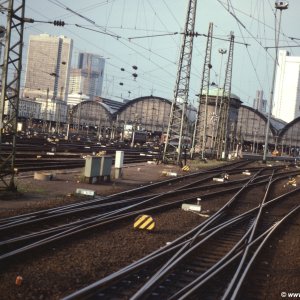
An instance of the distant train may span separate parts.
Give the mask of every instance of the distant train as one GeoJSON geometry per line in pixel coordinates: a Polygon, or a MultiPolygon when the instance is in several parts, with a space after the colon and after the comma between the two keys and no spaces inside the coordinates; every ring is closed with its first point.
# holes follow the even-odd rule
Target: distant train
{"type": "Polygon", "coordinates": [[[147,131],[141,130],[133,130],[128,128],[124,130],[124,141],[132,141],[133,137],[134,139],[134,143],[139,143],[141,144],[146,142],[147,140],[147,135],[148,135],[147,131]]]}
{"type": "Polygon", "coordinates": [[[136,131],[132,134],[134,134],[134,142],[143,143],[145,143],[147,140],[147,132],[145,131],[136,131]]]}

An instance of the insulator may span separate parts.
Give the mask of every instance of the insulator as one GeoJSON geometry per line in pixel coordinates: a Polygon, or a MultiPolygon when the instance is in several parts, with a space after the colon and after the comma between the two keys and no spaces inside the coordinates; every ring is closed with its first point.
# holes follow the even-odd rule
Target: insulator
{"type": "Polygon", "coordinates": [[[56,20],[53,22],[54,26],[64,26],[65,24],[65,22],[60,20],[56,20]]]}

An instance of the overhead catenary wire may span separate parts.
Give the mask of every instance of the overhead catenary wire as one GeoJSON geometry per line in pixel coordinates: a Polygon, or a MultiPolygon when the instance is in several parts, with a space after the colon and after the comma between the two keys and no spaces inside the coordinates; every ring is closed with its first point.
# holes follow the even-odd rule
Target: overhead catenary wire
{"type": "Polygon", "coordinates": [[[82,25],[76,24],[74,24],[75,26],[83,29],[92,31],[106,35],[113,37],[117,39],[120,39],[121,37],[121,36],[108,33],[108,32],[98,30],[86,27],[82,25]]]}
{"type": "MultiPolygon", "coordinates": [[[[157,34],[153,35],[146,35],[142,36],[130,37],[127,39],[130,41],[134,39],[151,38],[156,37],[160,37],[174,35],[180,34],[183,35],[185,34],[192,35],[195,37],[201,36],[202,37],[208,37],[207,34],[197,33],[199,32],[188,33],[180,32],[182,33],[176,32],[172,32],[174,33],[157,34]]],[[[223,41],[228,42],[230,41],[230,39],[222,38],[213,36],[212,38],[214,39],[223,41]]],[[[238,44],[239,44],[247,46],[251,46],[250,44],[245,42],[240,42],[236,41],[233,43],[238,44]]]]}
{"type": "MultiPolygon", "coordinates": [[[[235,14],[235,10],[230,0],[228,0],[228,8],[225,7],[223,3],[219,0],[217,0],[228,12],[237,22],[240,32],[242,35],[243,37],[243,35],[242,31],[240,27],[244,27],[242,28],[249,33],[252,37],[260,46],[264,48],[264,47],[261,42],[256,39],[253,35],[235,14]]],[[[263,89],[263,86],[260,79],[256,68],[252,58],[249,51],[248,47],[246,47],[246,50],[256,77],[261,89],[263,89]]],[[[272,57],[269,53],[268,54],[272,57]]],[[[243,38],[244,40],[244,37],[243,38]]]]}
{"type": "MultiPolygon", "coordinates": [[[[161,18],[161,16],[160,12],[155,5],[155,3],[150,1],[141,0],[137,2],[136,3],[137,6],[139,3],[139,8],[137,11],[137,17],[139,18],[144,16],[140,14],[143,12],[142,4],[146,5],[150,2],[151,2],[149,6],[151,9],[151,4],[154,9],[153,12],[153,17],[157,18],[158,22],[160,22],[159,18],[165,22],[165,18],[161,18]]],[[[96,23],[97,21],[91,17],[91,15],[84,14],[84,9],[88,10],[89,9],[90,10],[97,5],[107,5],[107,3],[111,4],[111,1],[99,1],[102,3],[93,4],[89,5],[83,5],[86,6],[82,9],[74,9],[74,6],[70,7],[73,11],[77,12],[84,17],[86,17],[92,21],[96,23]]],[[[110,32],[114,31],[117,35],[121,36],[121,39],[126,37],[127,33],[123,30],[125,29],[128,22],[123,23],[122,21],[122,31],[121,33],[112,27],[108,26],[113,24],[106,24],[106,26],[102,26],[99,33],[100,36],[102,30],[106,30],[110,32]]],[[[165,55],[164,55],[159,51],[153,49],[155,48],[151,48],[151,53],[148,48],[147,50],[148,52],[149,53],[144,56],[146,57],[141,59],[145,59],[150,62],[152,63],[152,61],[156,62],[157,60],[152,57],[152,53],[156,53],[162,56],[165,56],[165,58],[170,58],[165,55]],[[151,60],[148,60],[150,56],[151,60]]],[[[163,76],[159,78],[150,78],[150,74],[149,70],[145,70],[144,73],[149,75],[147,79],[151,80],[151,82],[155,81],[157,86],[158,80],[162,79],[163,76]]],[[[107,54],[103,54],[114,58],[114,56],[110,52],[101,45],[97,45],[97,49],[101,49],[101,51],[106,51],[107,54]]],[[[136,48],[134,43],[131,43],[132,48],[127,52],[134,51],[134,53],[130,53],[129,55],[139,55],[132,49],[134,49],[140,52],[144,52],[136,48]]],[[[87,28],[91,28],[97,30],[97,28],[95,28],[93,23],[91,23],[87,22],[87,25],[81,24],[87,28]]],[[[140,25],[145,27],[145,24],[140,24],[140,22],[136,24],[135,29],[136,30],[140,30],[140,25]]],[[[64,1],[59,1],[51,0],[53,1],[48,1],[56,5],[60,3],[63,4],[64,1]]],[[[154,32],[154,28],[151,30],[148,29],[150,28],[146,28],[144,33],[148,32],[149,33],[154,32]]],[[[115,65],[119,70],[120,66],[123,66],[123,62],[118,65],[118,63],[114,64],[112,65],[115,65]]],[[[171,7],[173,6],[168,6],[166,5],[167,1],[165,0],[161,4],[164,5],[169,8],[173,8],[171,7]]],[[[72,15],[76,16],[71,11],[67,10],[66,11],[68,15],[72,15]]],[[[154,66],[157,70],[161,70],[164,69],[158,66],[154,65],[154,66]]],[[[112,13],[116,9],[116,5],[117,1],[115,1],[115,6],[114,4],[113,9],[112,13]]],[[[122,61],[122,56],[118,56],[120,57],[116,57],[119,60],[117,61],[122,61]]],[[[108,60],[107,64],[110,65],[115,62],[109,61],[108,60]]],[[[147,48],[147,44],[145,44],[140,43],[142,46],[146,46],[145,48],[147,48]]],[[[127,1],[126,3],[126,7],[127,9],[129,4],[127,3],[131,1],[127,1]]],[[[165,69],[171,72],[169,73],[172,73],[172,69],[165,69]]],[[[170,9],[170,15],[171,15],[174,16],[174,14],[172,15],[172,10],[170,9]]],[[[139,81],[140,81],[145,78],[139,77],[139,81]]],[[[178,45],[177,37],[175,38],[174,36],[174,41],[175,39],[178,45]]],[[[128,44],[127,42],[123,40],[123,41],[127,46],[128,44]]],[[[196,66],[192,66],[193,70],[195,70],[196,66]]],[[[73,29],[69,30],[73,32],[73,34],[75,34],[73,29]]],[[[123,61],[125,61],[124,65],[125,67],[128,65],[125,65],[126,61],[123,59],[123,61]]],[[[229,8],[229,1],[226,1],[229,8]]],[[[120,3],[124,6],[124,1],[120,3]]],[[[134,23],[134,13],[132,19],[134,23]]],[[[246,43],[250,42],[247,40],[248,36],[246,39],[246,43]]],[[[159,61],[157,65],[162,65],[159,61]]],[[[119,77],[118,76],[114,74],[115,78],[119,77]]],[[[177,17],[173,17],[174,21],[177,17]]],[[[251,19],[255,20],[258,18],[253,18],[251,19]]],[[[93,46],[95,46],[95,44],[93,40],[93,46]]],[[[60,6],[64,9],[65,6],[60,6]]],[[[68,30],[71,26],[68,25],[68,30]]],[[[122,12],[122,7],[121,5],[121,10],[120,12],[122,12]]],[[[264,41],[261,43],[265,45],[264,41]]],[[[109,8],[111,8],[112,7],[110,4],[109,8]]],[[[255,16],[253,13],[252,17],[255,16]]],[[[110,18],[109,22],[110,20],[111,22],[111,16],[110,18]]],[[[82,25],[78,23],[77,23],[75,23],[80,25],[82,25]]],[[[109,76],[111,79],[111,74],[109,76]]],[[[151,36],[148,38],[151,39],[151,36]]],[[[113,68],[114,72],[116,71],[113,68]]],[[[82,30],[86,30],[84,29],[82,28],[82,30]]],[[[105,20],[105,16],[104,19],[102,20],[105,20]]],[[[84,37],[84,34],[80,34],[83,35],[84,37]]],[[[255,8],[255,6],[252,7],[255,8]]],[[[85,22],[81,22],[84,23],[86,23],[85,22]]],[[[123,51],[126,52],[126,51],[127,50],[123,51]]],[[[201,55],[201,53],[198,54],[201,55]]],[[[253,62],[256,63],[256,61],[253,62]]],[[[126,18],[126,13],[125,16],[126,18]]],[[[162,27],[164,26],[159,26],[162,27]]],[[[121,17],[121,13],[120,14],[121,17]]]]}
{"type": "MultiPolygon", "coordinates": [[[[134,49],[131,47],[127,45],[124,45],[128,48],[136,53],[137,53],[136,49],[134,49]]],[[[160,67],[159,64],[155,64],[156,66],[161,68],[162,71],[166,71],[166,70],[160,67]]],[[[79,38],[80,37],[82,39],[84,39],[82,36],[80,36],[76,33],[73,32],[73,34],[78,35],[79,38]]],[[[64,9],[66,9],[65,6],[62,5],[61,7],[64,9]]],[[[94,25],[93,23],[94,21],[90,19],[90,22],[91,20],[93,27],[94,25]]],[[[85,41],[91,44],[91,42],[85,39],[85,41]]],[[[145,56],[144,58],[148,60],[150,60],[145,56]]],[[[116,57],[118,58],[119,61],[120,59],[120,57],[116,57]]],[[[169,75],[173,76],[172,75],[171,72],[169,75]]],[[[95,46],[98,48],[99,48],[99,46],[95,46]]],[[[110,56],[112,55],[107,54],[110,56]]],[[[151,87],[153,84],[152,82],[151,87]]],[[[127,62],[125,61],[124,61],[125,63],[127,62]]],[[[54,1],[49,1],[52,2],[54,1]]],[[[58,2],[57,0],[56,2],[58,2]]],[[[88,28],[87,26],[86,28],[88,28]]],[[[119,68],[118,66],[117,68],[119,68]]],[[[152,52],[153,54],[153,51],[152,52]]],[[[157,83],[156,84],[157,86],[157,83]]]]}
{"type": "MultiPolygon", "coordinates": [[[[239,9],[235,7],[235,9],[234,7],[235,12],[239,12],[239,13],[244,15],[250,18],[255,21],[259,24],[262,24],[264,27],[264,31],[266,27],[267,28],[273,31],[275,31],[274,27],[270,25],[269,26],[265,20],[263,22],[254,16],[254,14],[250,14],[250,15],[240,9],[239,9]]],[[[272,12],[273,16],[275,16],[275,10],[273,6],[270,1],[271,0],[268,0],[268,2],[270,9],[272,12]]],[[[280,35],[286,38],[290,38],[284,32],[280,32],[280,35]]],[[[224,5],[226,4],[222,1],[220,0],[216,0],[221,4],[223,3],[224,5]]],[[[264,4],[264,2],[259,0],[258,1],[258,2],[264,4]]],[[[252,36],[250,37],[255,39],[255,37],[252,36]]],[[[263,14],[264,13],[264,9],[262,9],[263,14]]],[[[291,46],[286,46],[289,47],[291,46]]],[[[272,40],[274,40],[273,38],[272,40]]],[[[227,2],[228,4],[228,1],[227,2]]]]}
{"type": "MultiPolygon", "coordinates": [[[[101,26],[97,25],[96,22],[95,22],[89,18],[86,17],[81,14],[77,13],[76,11],[71,9],[67,9],[67,7],[65,5],[61,4],[61,2],[57,0],[47,0],[49,1],[60,6],[61,7],[68,10],[73,13],[82,18],[86,20],[90,23],[97,27],[100,27],[101,29],[101,26]]],[[[122,44],[134,51],[136,52],[136,50],[131,47],[130,47],[122,42],[122,44]]],[[[139,55],[145,58],[147,58],[144,55],[138,52],[139,55]]],[[[118,40],[120,42],[121,37],[119,35],[118,40]]],[[[84,29],[88,29],[87,27],[84,29]]],[[[98,33],[102,33],[104,32],[100,32],[98,33]]],[[[145,48],[145,50],[149,50],[147,49],[145,48]]],[[[159,66],[158,64],[155,65],[159,66]]],[[[172,74],[168,74],[171,75],[172,77],[172,74]]],[[[114,38],[116,36],[115,34],[114,38]]],[[[89,30],[91,30],[90,28],[89,30]]]]}
{"type": "MultiPolygon", "coordinates": [[[[57,5],[62,8],[66,10],[71,12],[73,14],[85,20],[89,23],[90,23],[96,27],[101,29],[107,32],[106,27],[98,25],[95,21],[83,15],[61,3],[60,1],[56,0],[48,0],[48,1],[53,3],[53,4],[57,5]]],[[[115,35],[117,35],[113,32],[109,32],[110,34],[115,35]]]]}
{"type": "MultiPolygon", "coordinates": [[[[59,1],[55,0],[50,0],[48,1],[56,5],[82,18],[87,21],[93,26],[96,24],[99,29],[99,27],[103,29],[98,31],[94,30],[96,29],[91,29],[101,34],[105,34],[102,30],[104,30],[105,27],[97,25],[96,22],[90,18],[88,18],[82,14],[80,12],[80,14],[76,11],[73,9],[67,7],[59,1]]],[[[158,15],[157,13],[151,4],[149,2],[149,5],[157,17],[158,15]]],[[[86,28],[84,29],[91,30],[87,26],[81,26],[86,28]]],[[[151,54],[155,53],[152,51],[150,52],[149,49],[146,49],[147,52],[148,50],[151,54]]],[[[159,17],[160,22],[163,24],[164,28],[165,26],[159,17]]],[[[132,50],[136,52],[134,49],[130,48],[132,50]]],[[[145,57],[148,61],[150,60],[145,57]]],[[[109,34],[107,32],[106,30],[106,34],[109,34]]],[[[165,72],[165,71],[163,68],[162,70],[165,72]]],[[[117,36],[112,36],[115,37],[117,36]]],[[[77,25],[79,25],[78,23],[77,25]]],[[[120,36],[119,38],[121,38],[120,36]]]]}

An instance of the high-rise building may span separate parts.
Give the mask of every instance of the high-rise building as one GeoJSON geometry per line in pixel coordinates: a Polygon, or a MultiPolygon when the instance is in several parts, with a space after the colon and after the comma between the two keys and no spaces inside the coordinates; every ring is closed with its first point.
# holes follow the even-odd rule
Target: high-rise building
{"type": "Polygon", "coordinates": [[[31,98],[45,98],[54,100],[67,101],[67,96],[69,88],[69,77],[73,44],[72,39],[62,36],[51,36],[47,34],[42,34],[40,35],[31,35],[29,41],[25,79],[24,97],[31,98]]]}
{"type": "Polygon", "coordinates": [[[89,53],[79,53],[77,68],[72,70],[70,76],[69,94],[79,94],[88,96],[92,101],[94,97],[100,97],[102,92],[103,81],[104,71],[105,59],[98,55],[93,54],[89,53]]]}
{"type": "Polygon", "coordinates": [[[289,52],[285,50],[280,50],[278,57],[278,63],[276,73],[276,77],[274,93],[274,105],[272,109],[272,115],[284,121],[289,122],[300,116],[300,57],[290,56],[289,52]]]}
{"type": "Polygon", "coordinates": [[[266,110],[267,100],[263,99],[263,92],[262,90],[258,90],[256,93],[256,97],[253,102],[253,108],[259,111],[260,112],[265,114],[266,112],[266,110]]]}

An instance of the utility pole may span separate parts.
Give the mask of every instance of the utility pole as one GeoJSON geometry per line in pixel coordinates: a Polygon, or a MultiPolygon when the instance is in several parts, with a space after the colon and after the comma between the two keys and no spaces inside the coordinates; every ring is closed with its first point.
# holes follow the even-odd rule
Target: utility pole
{"type": "Polygon", "coordinates": [[[44,114],[43,132],[46,132],[48,117],[48,108],[49,92],[49,88],[47,88],[46,95],[46,102],[44,114]]]}
{"type": "Polygon", "coordinates": [[[213,29],[213,23],[209,23],[209,27],[207,39],[206,52],[203,70],[201,85],[198,97],[198,106],[195,124],[192,143],[192,150],[191,157],[193,158],[196,148],[201,150],[201,158],[204,159],[205,155],[205,151],[207,136],[208,98],[209,94],[210,78],[210,71],[212,67],[211,62],[212,43],[213,29]],[[206,92],[205,101],[202,96],[205,87],[206,92]]]}
{"type": "Polygon", "coordinates": [[[177,78],[174,90],[174,97],[172,102],[168,127],[166,140],[163,155],[163,161],[166,162],[172,158],[174,162],[180,165],[181,163],[183,132],[186,121],[186,112],[188,101],[189,88],[192,56],[195,23],[197,0],[189,0],[186,20],[178,66],[177,78]],[[178,139],[178,145],[171,143],[178,139]]]}
{"type": "Polygon", "coordinates": [[[68,105],[67,112],[67,130],[65,139],[68,141],[69,141],[69,135],[70,129],[70,125],[73,124],[73,108],[69,106],[68,105]]]}
{"type": "Polygon", "coordinates": [[[278,50],[279,38],[281,23],[282,10],[284,10],[288,9],[288,2],[286,1],[276,1],[275,4],[276,11],[275,20],[275,56],[273,69],[272,86],[271,85],[270,100],[269,109],[266,127],[265,140],[264,146],[263,163],[266,163],[267,159],[268,146],[269,134],[270,122],[272,111],[272,109],[274,98],[275,79],[276,75],[276,66],[278,62],[278,50]],[[276,35],[277,22],[276,24],[277,18],[277,10],[279,10],[280,11],[278,27],[277,33],[276,35]]]}
{"type": "Polygon", "coordinates": [[[234,39],[234,35],[232,31],[230,34],[230,42],[228,54],[228,58],[226,68],[224,84],[223,91],[220,102],[219,111],[219,117],[217,120],[217,128],[216,143],[217,157],[218,159],[227,157],[228,151],[227,147],[228,129],[229,114],[230,106],[231,89],[232,73],[233,61],[234,39]],[[224,156],[222,158],[222,152],[224,156]]]}
{"type": "Polygon", "coordinates": [[[5,50],[2,68],[2,86],[0,102],[0,190],[16,190],[14,179],[15,175],[15,163],[16,145],[17,123],[19,104],[20,82],[22,63],[23,37],[24,28],[25,0],[16,1],[12,0],[8,0],[6,10],[1,4],[0,7],[1,11],[7,11],[7,20],[5,44],[5,50]],[[6,132],[12,136],[12,152],[7,156],[1,156],[3,139],[6,132]],[[6,110],[11,112],[6,114],[6,110]]]}
{"type": "Polygon", "coordinates": [[[215,109],[212,116],[212,133],[211,144],[211,148],[212,152],[215,148],[215,146],[216,140],[215,142],[216,130],[216,125],[218,121],[219,116],[218,115],[218,102],[220,91],[221,79],[223,60],[223,55],[227,53],[227,50],[225,49],[220,48],[218,51],[221,55],[221,59],[220,66],[218,83],[217,88],[217,93],[215,101],[215,109]]]}

